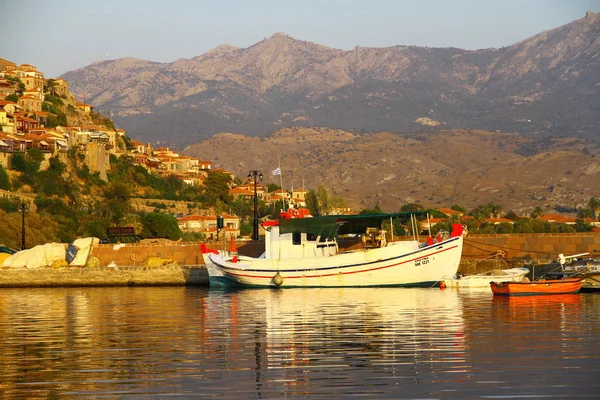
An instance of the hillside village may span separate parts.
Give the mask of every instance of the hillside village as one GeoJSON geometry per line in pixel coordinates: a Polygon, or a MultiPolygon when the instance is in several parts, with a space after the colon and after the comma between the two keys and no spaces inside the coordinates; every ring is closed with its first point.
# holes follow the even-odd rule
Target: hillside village
{"type": "MultiPolygon", "coordinates": [[[[135,163],[158,175],[176,177],[188,185],[202,185],[209,172],[214,170],[229,175],[232,183],[228,194],[235,199],[242,198],[252,201],[255,196],[267,205],[281,203],[283,207],[306,207],[307,188],[299,188],[289,191],[278,189],[269,192],[266,186],[249,178],[239,181],[232,172],[213,168],[212,161],[185,156],[165,147],[154,148],[149,144],[127,138],[125,130],[113,127],[112,121],[95,112],[93,105],[81,102],[69,91],[69,83],[61,78],[49,79],[33,65],[25,64],[18,65],[0,58],[0,165],[9,170],[12,154],[35,148],[42,150],[46,162],[56,155],[66,160],[69,149],[75,149],[84,159],[91,172],[97,172],[104,181],[110,168],[110,156],[131,156],[135,163]],[[52,104],[61,104],[67,113],[56,112],[57,108],[52,108],[52,104]]],[[[212,210],[205,210],[196,215],[178,215],[178,224],[182,231],[204,233],[208,239],[215,238],[217,234],[217,217],[212,210]]],[[[444,218],[432,218],[423,227],[424,231],[439,223],[445,223],[451,218],[466,223],[473,218],[450,208],[439,208],[444,218]]],[[[240,237],[241,220],[238,216],[223,214],[225,237],[240,237]]],[[[576,223],[576,219],[553,214],[540,217],[546,221],[572,225],[576,223]]],[[[514,224],[512,220],[491,214],[484,222],[491,225],[514,224]]],[[[598,228],[599,221],[589,218],[584,221],[598,228]]],[[[345,208],[344,212],[353,212],[345,208]]]]}
{"type": "MultiPolygon", "coordinates": [[[[104,119],[93,111],[93,105],[78,101],[70,91],[68,82],[60,78],[49,79],[33,65],[27,64],[18,65],[0,58],[0,165],[9,170],[12,154],[36,148],[43,152],[46,164],[50,158],[57,155],[65,161],[69,150],[75,148],[83,157],[91,172],[97,172],[104,181],[110,166],[110,156],[131,156],[135,163],[158,175],[172,175],[189,185],[202,185],[209,172],[213,170],[212,162],[182,155],[169,148],[158,148],[127,138],[125,130],[115,128],[110,120],[104,119]],[[46,105],[50,97],[54,103],[57,97],[70,113],[62,119],[48,110],[46,105]],[[74,124],[57,124],[76,120],[74,124]],[[99,120],[106,124],[90,123],[99,120]]],[[[279,189],[269,192],[266,186],[260,183],[253,184],[249,179],[237,185],[233,182],[229,194],[234,198],[253,199],[256,191],[257,197],[267,205],[279,202],[295,207],[305,207],[306,188],[298,188],[290,192],[279,189]]],[[[217,218],[209,209],[201,215],[186,215],[178,218],[180,228],[184,231],[201,232],[211,237],[217,233],[217,218]]],[[[228,236],[240,236],[240,217],[224,214],[225,229],[228,236]]],[[[231,176],[232,183],[236,178],[233,173],[218,168],[214,170],[231,176]]]]}

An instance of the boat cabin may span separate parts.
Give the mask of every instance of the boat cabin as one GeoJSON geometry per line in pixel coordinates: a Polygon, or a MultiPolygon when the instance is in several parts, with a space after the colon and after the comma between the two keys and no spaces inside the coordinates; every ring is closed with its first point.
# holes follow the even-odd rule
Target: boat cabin
{"type": "Polygon", "coordinates": [[[271,222],[270,226],[262,226],[266,229],[265,244],[265,258],[269,259],[298,258],[309,258],[324,257],[334,255],[338,253],[338,246],[335,238],[331,238],[307,232],[295,231],[288,233],[280,233],[280,227],[276,221],[268,221],[271,222]]]}

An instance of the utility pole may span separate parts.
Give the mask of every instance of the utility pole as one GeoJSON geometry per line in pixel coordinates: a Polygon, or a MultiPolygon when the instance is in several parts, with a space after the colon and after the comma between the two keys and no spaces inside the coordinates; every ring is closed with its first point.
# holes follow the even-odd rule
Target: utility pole
{"type": "Polygon", "coordinates": [[[22,202],[19,208],[20,211],[22,215],[22,233],[21,250],[25,250],[25,239],[26,235],[25,220],[25,215],[28,210],[26,202],[22,202]]]}
{"type": "Polygon", "coordinates": [[[259,240],[258,229],[258,209],[257,186],[257,176],[262,182],[263,178],[263,174],[257,170],[251,170],[248,175],[248,178],[253,178],[254,188],[254,214],[253,233],[252,240],[259,240]]]}

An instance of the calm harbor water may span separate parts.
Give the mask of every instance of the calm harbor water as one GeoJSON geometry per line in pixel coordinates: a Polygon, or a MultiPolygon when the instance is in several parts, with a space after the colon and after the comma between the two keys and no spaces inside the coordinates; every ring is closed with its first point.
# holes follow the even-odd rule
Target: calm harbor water
{"type": "Polygon", "coordinates": [[[528,399],[532,398],[595,399],[600,397],[600,294],[561,295],[518,298],[494,298],[489,290],[474,290],[379,288],[252,290],[224,291],[201,288],[170,287],[166,288],[84,288],[0,289],[0,399],[67,398],[277,398],[441,398],[528,399]]]}

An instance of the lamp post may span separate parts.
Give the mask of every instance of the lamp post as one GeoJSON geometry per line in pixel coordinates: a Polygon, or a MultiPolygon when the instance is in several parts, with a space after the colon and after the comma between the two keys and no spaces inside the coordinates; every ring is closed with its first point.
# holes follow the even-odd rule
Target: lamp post
{"type": "Polygon", "coordinates": [[[28,210],[27,204],[23,201],[19,207],[19,211],[21,212],[22,216],[22,237],[21,250],[25,250],[25,214],[28,210]]]}
{"type": "Polygon", "coordinates": [[[252,178],[254,183],[254,214],[253,233],[252,240],[258,240],[259,237],[258,232],[258,209],[257,186],[257,176],[262,182],[263,175],[260,171],[256,170],[251,170],[248,175],[248,178],[252,178]]]}

